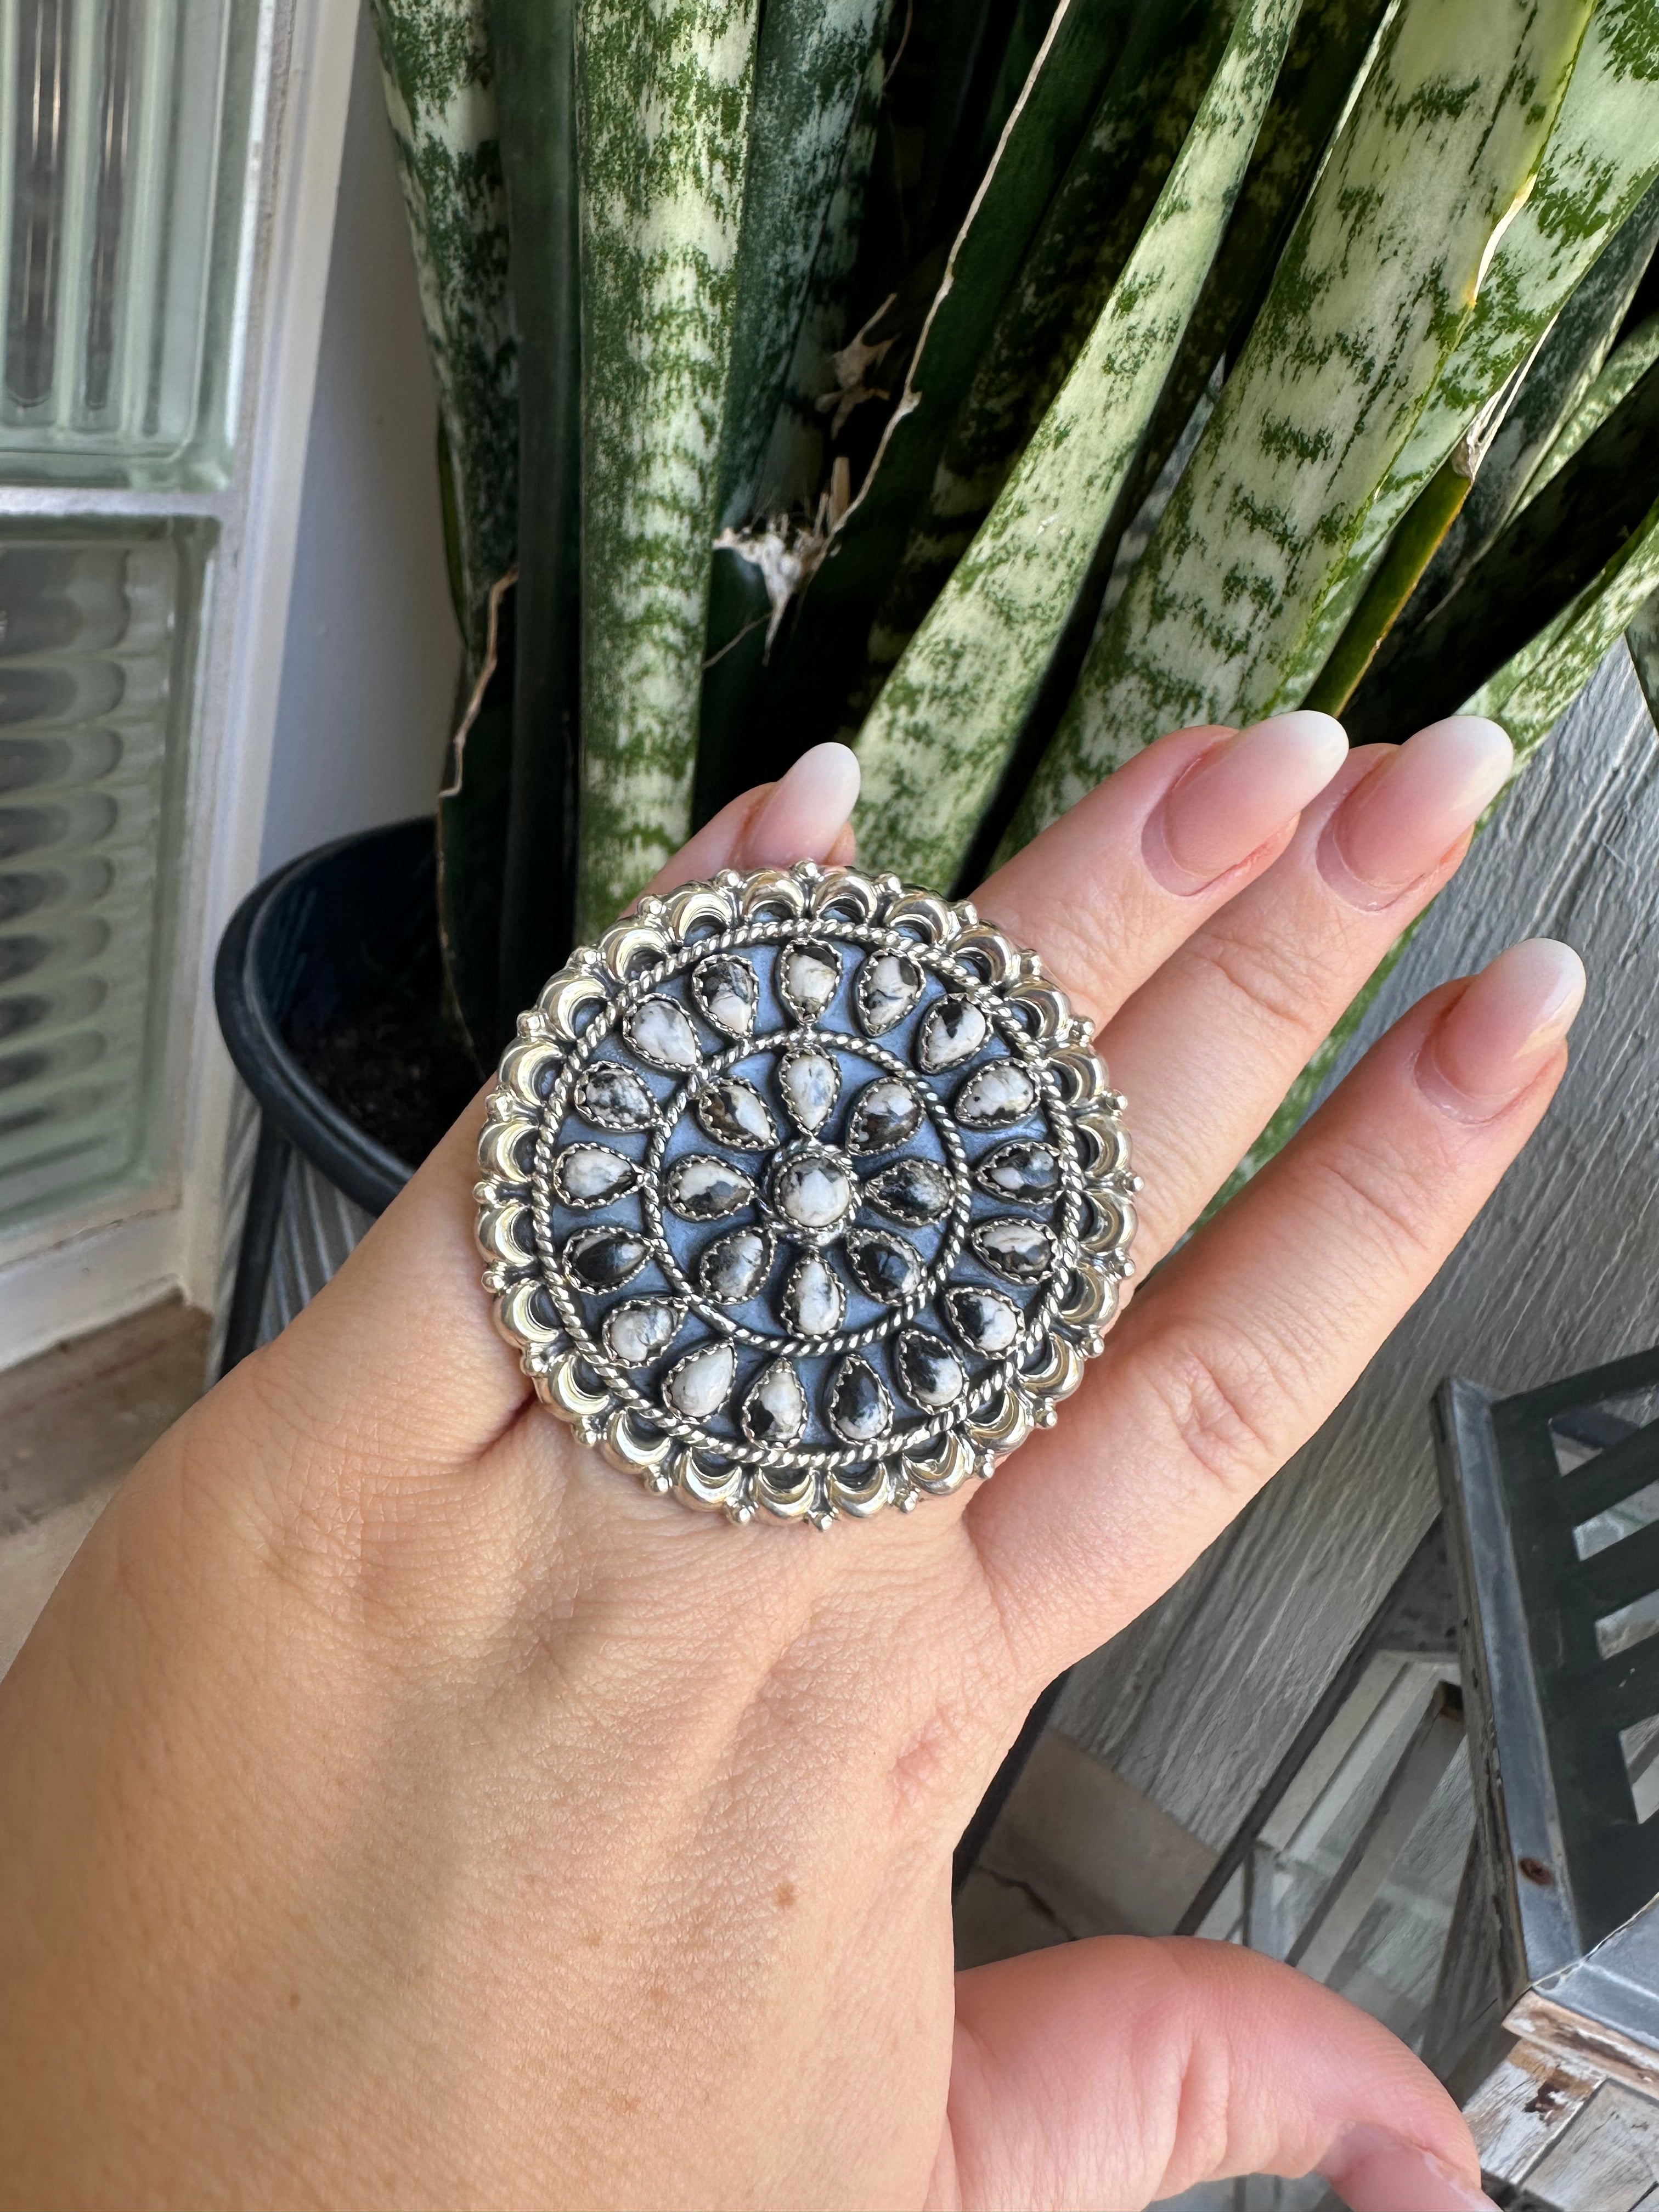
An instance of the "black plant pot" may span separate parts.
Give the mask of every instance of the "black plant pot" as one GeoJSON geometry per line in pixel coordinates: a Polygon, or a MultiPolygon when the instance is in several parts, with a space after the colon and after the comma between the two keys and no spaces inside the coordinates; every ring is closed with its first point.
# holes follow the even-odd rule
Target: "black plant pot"
{"type": "Polygon", "coordinates": [[[220,945],[215,969],[216,1008],[227,1047],[253,1103],[243,1115],[242,1170],[248,1182],[217,1365],[220,1374],[279,1330],[334,1272],[410,1176],[413,1164],[368,1132],[317,1085],[295,1050],[294,1038],[322,1035],[389,1002],[435,1010],[441,989],[432,822],[428,817],[343,839],[303,856],[262,883],[239,907],[220,945]]]}

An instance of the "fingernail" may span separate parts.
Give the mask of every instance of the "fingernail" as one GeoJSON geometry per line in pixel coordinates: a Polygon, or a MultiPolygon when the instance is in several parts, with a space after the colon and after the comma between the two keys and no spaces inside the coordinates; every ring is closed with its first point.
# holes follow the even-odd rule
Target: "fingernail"
{"type": "Polygon", "coordinates": [[[749,866],[784,866],[803,860],[823,860],[849,819],[860,790],[860,773],[856,756],[844,744],[830,741],[814,746],[796,761],[773,790],[749,826],[743,841],[742,860],[749,866]]]}
{"type": "Polygon", "coordinates": [[[1443,1109],[1466,1121],[1489,1120],[1522,1092],[1553,1057],[1580,1009],[1587,984],[1580,957],[1568,945],[1540,938],[1512,945],[1477,976],[1443,1014],[1419,1054],[1416,1075],[1420,1087],[1443,1109]]]}
{"type": "Polygon", "coordinates": [[[1158,881],[1171,890],[1190,894],[1244,860],[1291,820],[1327,785],[1346,756],[1347,742],[1340,725],[1328,714],[1299,709],[1256,723],[1203,757],[1168,793],[1148,822],[1143,846],[1147,865],[1158,881]]]}
{"type": "Polygon", "coordinates": [[[1380,2128],[1358,2124],[1342,2132],[1320,2165],[1319,2172],[1353,2212],[1492,2212],[1492,2200],[1438,2157],[1380,2128]]]}
{"type": "Polygon", "coordinates": [[[1497,723],[1477,716],[1452,716],[1420,730],[1352,790],[1334,813],[1320,842],[1319,865],[1328,881],[1351,902],[1365,908],[1385,905],[1433,870],[1453,844],[1472,826],[1508,780],[1514,763],[1510,740],[1497,723]]]}

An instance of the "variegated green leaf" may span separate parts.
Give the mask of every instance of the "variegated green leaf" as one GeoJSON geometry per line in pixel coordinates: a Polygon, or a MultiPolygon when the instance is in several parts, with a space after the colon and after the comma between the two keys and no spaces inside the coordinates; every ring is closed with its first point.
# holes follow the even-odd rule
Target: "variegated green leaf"
{"type": "Polygon", "coordinates": [[[574,0],[489,0],[511,238],[508,273],[520,361],[519,576],[514,603],[515,648],[508,832],[500,884],[499,978],[495,1041],[510,1038],[517,1014],[569,952],[574,904],[580,720],[580,366],[576,175],[574,0]]]}
{"type": "Polygon", "coordinates": [[[749,520],[786,375],[806,307],[826,217],[843,165],[859,94],[881,38],[891,0],[769,0],[762,24],[757,56],[742,234],[738,256],[732,366],[723,429],[719,521],[729,526],[749,520]]]}
{"type": "Polygon", "coordinates": [[[1652,715],[1659,721],[1659,589],[1655,592],[1635,613],[1626,630],[1626,641],[1652,715]]]}
{"type": "Polygon", "coordinates": [[[1118,47],[1126,0],[1062,0],[936,286],[902,392],[887,422],[877,454],[851,506],[837,522],[829,554],[804,592],[789,639],[775,657],[766,691],[766,718],[804,743],[837,729],[860,671],[871,618],[902,553],[907,531],[927,487],[951,417],[977,367],[984,344],[1040,220],[1080,137],[1118,47]]]}
{"type": "Polygon", "coordinates": [[[1551,483],[1516,514],[1456,591],[1413,632],[1388,665],[1385,682],[1368,687],[1371,718],[1396,731],[1457,710],[1464,699],[1562,614],[1602,572],[1642,521],[1659,483],[1659,366],[1655,366],[1551,483]]]}
{"type": "Polygon", "coordinates": [[[1659,586],[1659,498],[1601,574],[1572,605],[1465,702],[1465,712],[1490,716],[1502,723],[1516,745],[1517,758],[1524,760],[1548,732],[1619,637],[1639,615],[1659,586]]]}
{"type": "Polygon", "coordinates": [[[1567,420],[1575,418],[1628,308],[1659,233],[1659,187],[1652,187],[1577,288],[1534,354],[1467,433],[1394,531],[1389,548],[1304,703],[1345,716],[1352,743],[1396,739],[1401,712],[1414,710],[1391,678],[1418,629],[1457,592],[1540,478],[1540,461],[1567,420]]]}
{"type": "MultiPolygon", "coordinates": [[[[1238,0],[1208,0],[1200,9],[1152,10],[1142,16],[1098,103],[1087,131],[1042,220],[948,429],[930,485],[909,527],[901,561],[868,635],[869,667],[854,711],[867,709],[992,506],[1016,459],[1076,361],[1165,183],[1237,19],[1238,0]]],[[[921,394],[933,399],[924,364],[921,394]]]]}
{"type": "Polygon", "coordinates": [[[421,305],[450,455],[464,629],[471,664],[476,671],[483,653],[489,590],[514,559],[517,425],[514,354],[507,301],[507,233],[484,0],[369,0],[415,258],[421,305]]]}
{"type": "Polygon", "coordinates": [[[1116,763],[1167,728],[1194,721],[1243,720],[1268,708],[1309,650],[1310,638],[1379,485],[1395,462],[1466,322],[1497,242],[1524,200],[1583,33],[1589,0],[1493,0],[1469,13],[1432,0],[1405,0],[1287,248],[1261,317],[1151,544],[1091,653],[1072,702],[1014,823],[1018,842],[1068,807],[1116,763]]]}
{"type": "Polygon", "coordinates": [[[684,840],[690,829],[710,558],[717,513],[720,430],[727,392],[754,48],[755,0],[650,0],[638,8],[580,0],[577,40],[583,290],[583,744],[579,928],[585,936],[602,928],[684,840]]]}
{"type": "Polygon", "coordinates": [[[951,884],[994,789],[1140,441],[1234,203],[1296,16],[1298,0],[1247,0],[1155,208],[1081,355],[979,532],[886,684],[858,741],[865,781],[856,825],[864,860],[925,883],[951,884]]]}
{"type": "Polygon", "coordinates": [[[1608,416],[1616,410],[1659,357],[1659,314],[1649,316],[1616,348],[1564,424],[1527,485],[1523,505],[1530,503],[1608,416]]]}
{"type": "Polygon", "coordinates": [[[1300,700],[1346,619],[1400,518],[1480,413],[1528,360],[1607,244],[1633,212],[1659,170],[1659,133],[1653,120],[1659,88],[1659,0],[1598,0],[1545,150],[1534,186],[1501,238],[1480,286],[1475,309],[1344,558],[1301,658],[1289,665],[1275,705],[1300,700]]]}

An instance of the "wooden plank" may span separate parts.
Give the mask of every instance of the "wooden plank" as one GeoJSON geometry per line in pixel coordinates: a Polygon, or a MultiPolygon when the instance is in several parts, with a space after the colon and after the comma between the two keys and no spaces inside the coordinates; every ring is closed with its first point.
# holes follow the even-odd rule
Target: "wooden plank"
{"type": "Polygon", "coordinates": [[[1487,2078],[1463,2108],[1480,2155],[1484,2176],[1512,2187],[1528,2173],[1589,2102],[1603,2079],[1598,2072],[1567,2064],[1537,2045],[1522,2042],[1487,2078]]]}
{"type": "Polygon", "coordinates": [[[1616,2083],[1605,2083],[1527,2175],[1527,2197],[1564,2212],[1632,2212],[1648,2199],[1659,2182],[1659,2106],[1616,2083]]]}
{"type": "Polygon", "coordinates": [[[1528,934],[1563,935],[1585,955],[1592,981],[1569,1075],[1545,1126],[1443,1273],[1319,1435],[1163,1601],[1073,1673],[1055,1721],[1214,1849],[1224,1847],[1317,1697],[1423,1535],[1437,1507],[1428,1401],[1449,1369],[1513,1391],[1634,1350],[1659,1336],[1659,1118],[1645,1109],[1659,1078],[1659,1027],[1650,988],[1659,937],[1659,744],[1622,644],[1563,722],[1402,957],[1337,1072],[1427,988],[1528,934]]]}

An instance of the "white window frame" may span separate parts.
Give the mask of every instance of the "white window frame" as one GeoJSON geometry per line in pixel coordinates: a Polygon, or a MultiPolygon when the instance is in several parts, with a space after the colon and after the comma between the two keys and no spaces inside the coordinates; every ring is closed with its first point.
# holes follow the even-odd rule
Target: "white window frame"
{"type": "Polygon", "coordinates": [[[216,524],[192,695],[188,801],[168,1022],[165,1166],[152,1185],[0,1239],[0,1369],[174,1293],[210,1309],[216,1288],[233,1074],[213,1017],[211,966],[221,932],[257,874],[358,15],[346,0],[231,0],[259,9],[258,43],[243,195],[244,223],[233,337],[240,374],[231,387],[236,422],[228,483],[211,492],[0,485],[0,522],[86,518],[110,520],[201,517],[216,524]]]}

